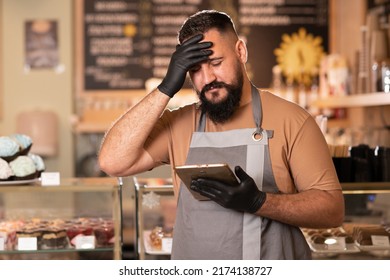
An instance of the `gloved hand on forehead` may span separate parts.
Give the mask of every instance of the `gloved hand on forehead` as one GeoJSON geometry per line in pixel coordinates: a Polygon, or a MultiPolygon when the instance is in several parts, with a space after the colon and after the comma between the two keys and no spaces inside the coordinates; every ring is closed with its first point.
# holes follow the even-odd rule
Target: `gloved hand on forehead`
{"type": "Polygon", "coordinates": [[[255,213],[262,207],[266,199],[266,193],[259,190],[255,182],[240,166],[235,166],[235,174],[241,182],[236,185],[231,185],[220,181],[207,178],[199,178],[191,181],[191,189],[212,200],[224,207],[244,212],[255,213]]]}
{"type": "Polygon", "coordinates": [[[208,59],[212,52],[209,48],[213,45],[211,42],[200,42],[203,38],[203,34],[199,34],[189,39],[182,44],[177,46],[176,51],[172,54],[170,62],[168,68],[167,73],[165,77],[161,83],[157,88],[163,93],[167,95],[172,98],[182,87],[184,83],[186,76],[187,71],[189,70],[197,64],[208,59]]]}

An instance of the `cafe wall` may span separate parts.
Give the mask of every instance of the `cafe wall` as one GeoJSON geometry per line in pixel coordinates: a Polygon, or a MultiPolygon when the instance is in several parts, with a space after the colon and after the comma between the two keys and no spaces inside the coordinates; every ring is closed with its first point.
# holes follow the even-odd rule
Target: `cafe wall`
{"type": "Polygon", "coordinates": [[[54,112],[58,120],[57,128],[58,149],[56,155],[44,158],[48,171],[60,171],[62,177],[73,176],[74,165],[73,154],[73,137],[70,120],[73,108],[73,5],[71,0],[0,0],[0,23],[0,40],[2,53],[1,58],[0,101],[0,135],[6,135],[16,132],[16,120],[18,115],[23,112],[36,110],[54,112]],[[55,67],[43,68],[31,68],[25,67],[26,52],[25,47],[25,25],[27,21],[48,20],[57,24],[58,54],[58,62],[55,67]]]}
{"type": "MultiPolygon", "coordinates": [[[[48,110],[56,113],[58,118],[58,153],[54,156],[44,158],[48,171],[60,171],[63,177],[73,176],[77,159],[75,152],[74,134],[72,132],[71,117],[75,110],[73,104],[76,93],[75,87],[77,79],[74,69],[77,61],[75,46],[75,5],[73,0],[0,0],[0,135],[14,133],[16,129],[16,117],[23,112],[33,110],[48,110]],[[28,69],[24,67],[26,54],[25,49],[25,23],[30,21],[43,19],[55,22],[57,26],[58,50],[58,67],[46,69],[28,69]]],[[[360,26],[365,23],[365,0],[354,0],[352,5],[350,0],[330,0],[330,13],[332,17],[329,23],[329,51],[342,54],[346,56],[351,67],[355,65],[356,53],[360,46],[360,26]]],[[[371,119],[367,117],[367,110],[360,108],[352,108],[348,114],[353,117],[353,122],[346,124],[359,126],[366,125],[371,119]]]]}

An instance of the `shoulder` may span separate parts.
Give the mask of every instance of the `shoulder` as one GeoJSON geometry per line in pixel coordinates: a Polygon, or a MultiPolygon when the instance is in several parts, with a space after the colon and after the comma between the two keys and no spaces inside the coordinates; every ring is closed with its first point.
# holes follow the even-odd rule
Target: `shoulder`
{"type": "Polygon", "coordinates": [[[171,108],[169,107],[164,111],[162,116],[166,118],[173,119],[180,117],[190,116],[196,114],[197,111],[199,110],[198,105],[197,103],[192,103],[188,104],[178,107],[171,108]]]}
{"type": "Polygon", "coordinates": [[[161,121],[172,129],[176,128],[181,129],[183,129],[183,127],[193,127],[189,124],[195,123],[200,111],[197,103],[193,103],[174,108],[167,108],[163,113],[161,117],[161,121]]]}
{"type": "Polygon", "coordinates": [[[307,111],[295,103],[291,102],[280,97],[270,92],[265,90],[260,90],[262,106],[263,114],[263,123],[266,129],[268,125],[284,125],[288,124],[297,128],[302,126],[311,116],[307,111]]]}
{"type": "Polygon", "coordinates": [[[310,114],[304,109],[297,104],[293,102],[289,101],[270,92],[265,90],[261,90],[260,92],[263,105],[266,105],[266,110],[267,108],[277,109],[280,111],[279,109],[285,109],[289,111],[285,113],[291,112],[296,113],[305,118],[306,117],[310,116],[310,114]],[[273,108],[271,107],[274,106],[273,108]]]}

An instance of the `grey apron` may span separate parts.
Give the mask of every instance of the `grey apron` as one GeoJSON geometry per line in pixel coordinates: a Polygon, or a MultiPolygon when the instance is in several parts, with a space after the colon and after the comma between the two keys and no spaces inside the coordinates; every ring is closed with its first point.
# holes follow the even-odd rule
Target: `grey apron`
{"type": "MultiPolygon", "coordinates": [[[[197,201],[182,183],[180,187],[174,232],[172,252],[172,259],[271,259],[311,259],[311,253],[307,243],[299,228],[248,213],[244,213],[233,210],[227,209],[212,201],[197,201]]],[[[236,165],[241,166],[255,181],[260,190],[270,193],[275,193],[279,191],[276,185],[272,171],[268,146],[268,138],[272,137],[273,131],[266,131],[261,128],[262,117],[260,96],[256,88],[252,84],[252,98],[253,112],[256,128],[230,130],[221,132],[205,132],[205,116],[201,116],[199,123],[198,131],[193,133],[186,164],[228,163],[233,170],[236,165]],[[260,136],[254,138],[254,133],[260,136]]]]}

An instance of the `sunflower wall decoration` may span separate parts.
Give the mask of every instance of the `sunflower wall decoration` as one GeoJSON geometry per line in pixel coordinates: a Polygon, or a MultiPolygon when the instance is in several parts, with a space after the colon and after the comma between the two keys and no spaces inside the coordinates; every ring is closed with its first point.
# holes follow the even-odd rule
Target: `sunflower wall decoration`
{"type": "Polygon", "coordinates": [[[318,70],[321,59],[325,54],[322,45],[322,38],[319,36],[314,36],[307,32],[305,28],[301,28],[297,31],[290,35],[286,34],[282,34],[282,41],[279,48],[275,49],[274,52],[278,64],[281,68],[283,74],[289,83],[296,82],[299,84],[310,85],[314,76],[318,75],[318,70]]]}

